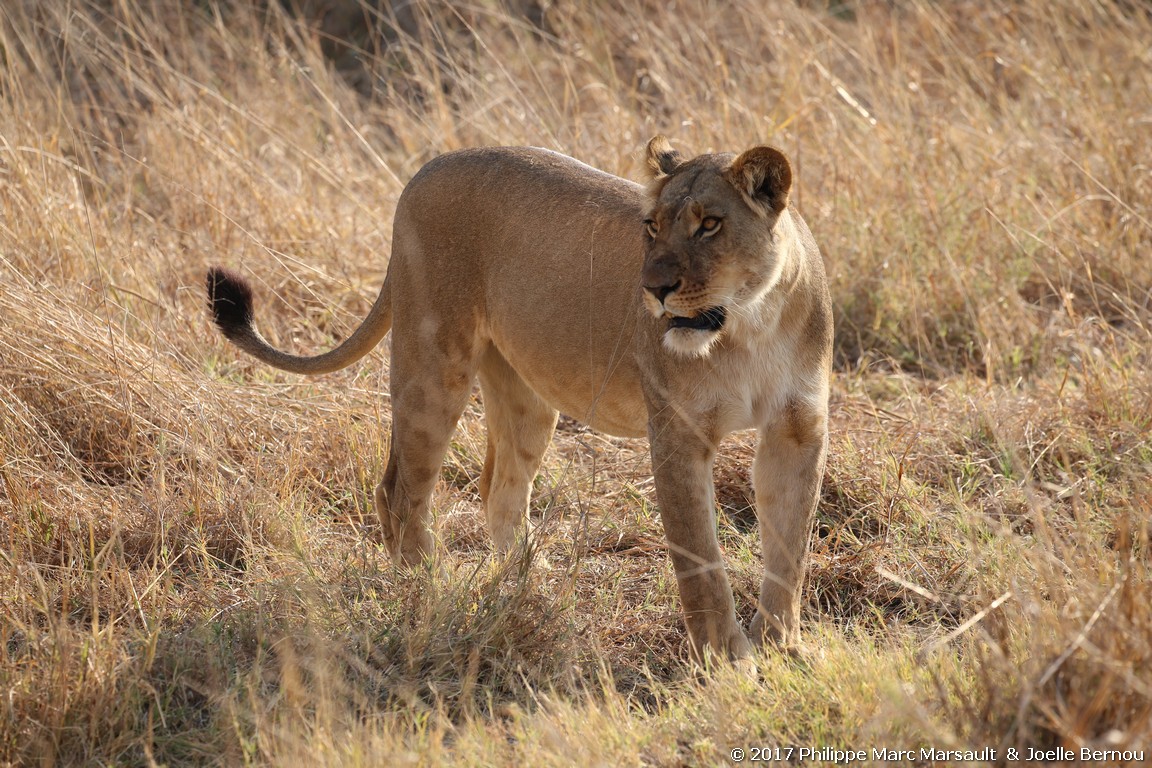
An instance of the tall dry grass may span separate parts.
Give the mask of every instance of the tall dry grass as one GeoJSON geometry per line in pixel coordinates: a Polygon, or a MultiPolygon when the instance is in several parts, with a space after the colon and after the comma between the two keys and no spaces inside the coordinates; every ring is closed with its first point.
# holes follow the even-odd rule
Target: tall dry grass
{"type": "MultiPolygon", "coordinates": [[[[1152,19],[1142,3],[723,3],[428,3],[323,15],[309,2],[294,16],[273,4],[61,0],[5,3],[0,13],[0,763],[718,764],[737,746],[939,747],[1152,749],[1152,598],[1148,560],[1152,483],[1152,19]],[[544,145],[637,179],[642,142],[662,131],[688,151],[733,150],[766,140],[785,149],[797,165],[796,199],[826,252],[838,319],[833,441],[806,596],[807,656],[765,654],[758,680],[721,670],[705,685],[691,677],[642,442],[614,440],[564,423],[542,470],[533,509],[550,569],[490,561],[475,494],[484,443],[481,404],[468,408],[447,461],[435,504],[445,553],[436,573],[396,572],[376,544],[369,497],[385,458],[389,412],[387,351],[352,369],[307,382],[253,365],[216,338],[203,309],[202,274],[211,262],[238,266],[259,284],[263,331],[286,347],[316,351],[348,333],[365,313],[388,265],[391,209],[406,179],[431,156],[456,147],[495,143],[544,145]]],[[[759,569],[747,478],[751,437],[736,436],[717,465],[722,532],[741,611],[751,614],[759,569]]]]}

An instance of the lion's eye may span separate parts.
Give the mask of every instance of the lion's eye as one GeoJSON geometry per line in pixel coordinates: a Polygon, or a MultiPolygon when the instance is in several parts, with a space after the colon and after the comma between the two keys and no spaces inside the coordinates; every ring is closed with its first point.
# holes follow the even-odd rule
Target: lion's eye
{"type": "Polygon", "coordinates": [[[722,222],[721,218],[709,216],[703,219],[696,233],[702,236],[707,236],[715,233],[720,229],[722,222]]]}
{"type": "Polygon", "coordinates": [[[658,232],[658,228],[654,220],[649,219],[644,222],[646,230],[648,237],[655,239],[658,232]]]}

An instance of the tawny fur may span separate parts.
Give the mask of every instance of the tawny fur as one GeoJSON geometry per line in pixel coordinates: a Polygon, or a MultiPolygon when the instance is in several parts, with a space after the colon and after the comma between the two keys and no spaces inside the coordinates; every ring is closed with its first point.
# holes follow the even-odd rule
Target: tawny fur
{"type": "Polygon", "coordinates": [[[487,148],[449,153],[428,163],[408,184],[396,208],[392,257],[381,293],[365,321],[349,339],[325,354],[309,357],[286,354],[269,346],[253,327],[250,292],[241,280],[220,269],[208,274],[213,319],[235,344],[271,365],[302,373],[320,373],[345,367],[366,354],[391,330],[392,450],[375,499],[389,551],[402,563],[417,563],[432,553],[430,499],[450,437],[477,378],[484,394],[489,446],[480,482],[489,528],[497,547],[508,551],[523,534],[532,482],[561,411],[611,434],[649,437],[657,495],[694,656],[747,657],[752,644],[738,621],[716,534],[712,465],[720,440],[732,430],[756,428],[761,436],[753,469],[765,569],[751,640],[790,641],[797,632],[800,590],[827,442],[827,407],[832,341],[831,306],[819,251],[800,215],[788,203],[793,173],[783,153],[769,147],[685,159],[661,136],[648,144],[646,161],[652,175],[647,189],[550,151],[528,148],[487,148]]]}

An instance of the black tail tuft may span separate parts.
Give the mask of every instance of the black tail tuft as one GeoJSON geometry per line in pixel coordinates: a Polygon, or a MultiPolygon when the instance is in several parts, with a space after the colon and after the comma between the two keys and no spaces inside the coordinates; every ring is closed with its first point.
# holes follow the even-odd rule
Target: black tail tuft
{"type": "Polygon", "coordinates": [[[226,269],[214,267],[208,270],[206,283],[209,301],[209,306],[216,324],[227,338],[232,339],[249,331],[253,321],[253,296],[251,288],[242,277],[226,269]]]}

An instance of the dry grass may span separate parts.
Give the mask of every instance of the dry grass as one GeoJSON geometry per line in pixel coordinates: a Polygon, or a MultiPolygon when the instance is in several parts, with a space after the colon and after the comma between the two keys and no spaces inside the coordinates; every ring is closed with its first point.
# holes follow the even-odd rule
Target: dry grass
{"type": "MultiPolygon", "coordinates": [[[[736,747],[1053,747],[1152,750],[1152,583],[1149,572],[1152,449],[1152,17],[1139,2],[891,3],[762,3],[426,4],[361,25],[317,27],[272,9],[159,0],[6,2],[0,22],[0,763],[714,765],[736,747]],[[264,331],[293,349],[319,350],[350,331],[366,311],[388,264],[391,210],[404,181],[428,158],[455,147],[494,143],[546,145],[635,179],[643,140],[660,131],[697,152],[774,142],[797,160],[797,200],[826,252],[838,318],[833,444],[807,588],[807,657],[765,655],[759,680],[720,670],[704,685],[691,676],[643,445],[562,426],[540,477],[534,510],[550,569],[492,563],[476,510],[484,426],[478,402],[463,418],[435,500],[445,552],[437,573],[398,573],[375,542],[369,499],[387,451],[388,369],[384,351],[353,369],[305,382],[239,358],[209,327],[201,285],[205,266],[224,261],[256,278],[264,331]]],[[[717,467],[724,539],[741,610],[750,614],[759,567],[746,473],[752,437],[736,436],[717,467]]]]}

